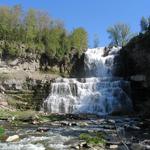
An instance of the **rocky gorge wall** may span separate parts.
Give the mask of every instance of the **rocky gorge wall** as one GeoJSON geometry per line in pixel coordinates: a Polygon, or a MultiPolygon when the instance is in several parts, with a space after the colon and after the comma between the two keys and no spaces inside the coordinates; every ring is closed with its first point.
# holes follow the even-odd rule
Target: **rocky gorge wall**
{"type": "Polygon", "coordinates": [[[41,108],[43,103],[43,101],[48,95],[50,89],[50,85],[52,80],[36,80],[29,78],[27,78],[26,81],[22,80],[14,79],[5,80],[5,81],[0,83],[0,108],[13,109],[27,110],[28,109],[38,110],[38,112],[41,108]]]}
{"type": "Polygon", "coordinates": [[[133,102],[135,110],[139,113],[146,114],[150,114],[150,31],[148,31],[144,33],[141,33],[137,36],[132,39],[131,40],[126,46],[122,48],[118,56],[117,58],[116,56],[116,64],[119,63],[118,67],[116,69],[116,74],[123,77],[131,82],[131,95],[133,102]]]}
{"type": "Polygon", "coordinates": [[[20,57],[10,60],[11,59],[4,60],[0,60],[0,108],[6,108],[10,106],[11,108],[20,109],[34,109],[39,110],[42,106],[43,100],[47,97],[50,90],[50,85],[53,80],[54,79],[61,76],[63,77],[66,76],[72,76],[70,77],[78,76],[82,76],[83,65],[84,55],[79,56],[77,53],[73,54],[70,58],[69,63],[67,59],[65,61],[55,62],[54,59],[50,59],[46,60],[42,56],[41,54],[41,57],[37,57],[31,53],[27,53],[29,54],[25,57],[20,57]],[[41,64],[41,59],[42,57],[44,59],[45,64],[41,64]],[[46,66],[47,70],[43,70],[46,66]]]}
{"type": "Polygon", "coordinates": [[[50,84],[53,79],[54,78],[58,76],[56,75],[45,73],[43,73],[39,71],[39,62],[34,60],[29,62],[25,61],[21,64],[20,59],[17,59],[8,63],[7,63],[3,61],[0,62],[0,108],[9,109],[19,109],[24,110],[29,109],[40,110],[44,98],[46,98],[47,94],[49,91],[50,84]]]}

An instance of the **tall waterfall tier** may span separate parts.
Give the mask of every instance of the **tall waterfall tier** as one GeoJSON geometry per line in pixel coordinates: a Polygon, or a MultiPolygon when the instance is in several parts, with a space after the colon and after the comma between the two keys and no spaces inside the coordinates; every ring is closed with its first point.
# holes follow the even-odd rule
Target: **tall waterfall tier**
{"type": "Polygon", "coordinates": [[[113,76],[113,72],[114,60],[115,56],[116,56],[120,49],[118,46],[118,48],[114,47],[113,48],[108,50],[108,49],[101,47],[103,48],[100,48],[88,49],[85,54],[85,58],[84,63],[85,63],[84,67],[85,65],[85,70],[86,76],[91,77],[111,77],[113,76]],[[108,56],[105,56],[106,55],[108,56]]]}
{"type": "Polygon", "coordinates": [[[114,59],[120,49],[114,47],[107,52],[107,56],[105,56],[106,50],[105,48],[101,48],[89,49],[85,52],[85,67],[86,77],[78,79],[74,78],[59,78],[54,81],[51,85],[51,90],[49,95],[44,102],[44,109],[52,113],[89,113],[101,115],[104,115],[119,111],[130,111],[132,108],[132,104],[130,99],[127,93],[129,93],[130,87],[129,83],[120,78],[113,76],[114,59]]]}

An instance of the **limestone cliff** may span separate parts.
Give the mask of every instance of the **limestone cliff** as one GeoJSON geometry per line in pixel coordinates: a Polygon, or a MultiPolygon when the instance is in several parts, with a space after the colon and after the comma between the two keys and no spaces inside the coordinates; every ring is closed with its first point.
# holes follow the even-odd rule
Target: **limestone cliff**
{"type": "Polygon", "coordinates": [[[144,113],[150,113],[150,31],[148,31],[144,33],[141,33],[137,36],[132,39],[131,40],[126,46],[122,48],[118,57],[116,60],[116,62],[120,61],[119,65],[120,64],[118,68],[117,69],[117,75],[120,76],[121,76],[131,81],[131,93],[133,101],[135,108],[136,111],[144,113]]]}

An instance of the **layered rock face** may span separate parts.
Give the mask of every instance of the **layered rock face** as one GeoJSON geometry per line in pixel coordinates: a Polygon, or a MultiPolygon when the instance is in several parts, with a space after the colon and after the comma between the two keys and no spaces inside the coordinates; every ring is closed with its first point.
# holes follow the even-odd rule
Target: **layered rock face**
{"type": "Polygon", "coordinates": [[[150,113],[150,31],[148,31],[144,33],[141,33],[137,36],[132,39],[127,45],[120,50],[120,53],[116,61],[116,62],[120,62],[120,66],[117,69],[117,74],[131,81],[131,96],[134,104],[135,110],[139,111],[143,113],[146,112],[146,113],[150,113]]]}

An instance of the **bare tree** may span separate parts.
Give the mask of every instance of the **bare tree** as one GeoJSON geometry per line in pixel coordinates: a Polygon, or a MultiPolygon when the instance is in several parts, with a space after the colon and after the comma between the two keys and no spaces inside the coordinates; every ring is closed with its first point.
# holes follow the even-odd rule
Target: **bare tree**
{"type": "Polygon", "coordinates": [[[142,17],[140,23],[142,33],[143,31],[147,31],[150,23],[150,18],[146,19],[148,18],[142,17]]]}
{"type": "Polygon", "coordinates": [[[99,45],[99,38],[97,34],[95,34],[94,37],[94,42],[93,40],[94,44],[94,48],[98,47],[99,45]]]}
{"type": "Polygon", "coordinates": [[[124,46],[129,40],[131,36],[130,28],[127,24],[121,23],[117,23],[119,24],[115,24],[114,26],[108,28],[107,31],[109,35],[109,37],[111,40],[111,45],[120,46],[124,46]]]}

